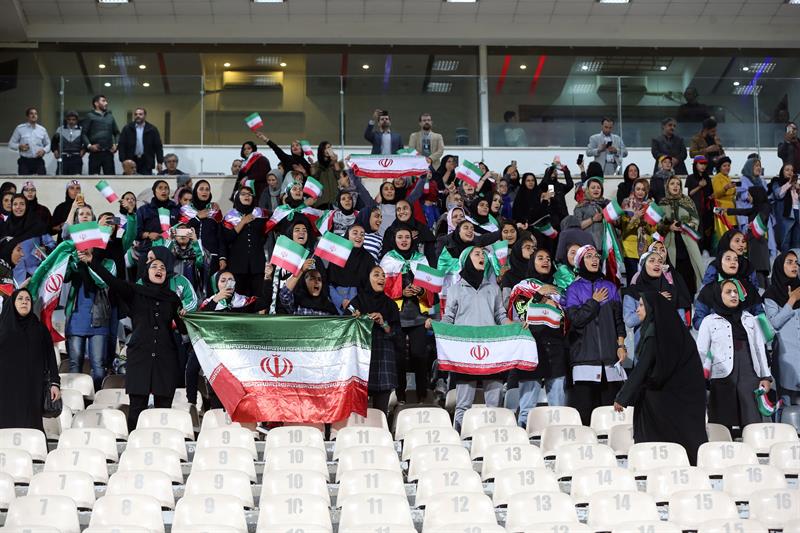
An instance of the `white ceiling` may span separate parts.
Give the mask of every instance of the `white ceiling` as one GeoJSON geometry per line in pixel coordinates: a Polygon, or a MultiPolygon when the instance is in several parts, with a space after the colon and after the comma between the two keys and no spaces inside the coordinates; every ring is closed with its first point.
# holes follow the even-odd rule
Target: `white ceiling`
{"type": "Polygon", "coordinates": [[[100,5],[94,0],[0,0],[3,15],[0,26],[4,40],[95,42],[99,41],[261,43],[269,42],[328,43],[571,45],[673,46],[798,47],[795,31],[800,23],[800,5],[787,5],[784,0],[633,0],[625,5],[600,4],[593,0],[481,0],[475,4],[452,4],[437,0],[287,0],[282,4],[255,4],[248,0],[134,0],[124,5],[100,5]]]}

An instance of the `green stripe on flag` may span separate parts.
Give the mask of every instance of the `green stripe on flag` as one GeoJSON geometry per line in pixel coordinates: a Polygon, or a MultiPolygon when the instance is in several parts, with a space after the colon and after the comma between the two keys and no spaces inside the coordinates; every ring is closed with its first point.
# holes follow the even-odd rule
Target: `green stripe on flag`
{"type": "Polygon", "coordinates": [[[509,324],[497,326],[463,326],[434,321],[432,324],[436,338],[460,341],[479,340],[484,343],[488,342],[505,341],[517,339],[530,339],[530,333],[519,323],[509,324]]]}

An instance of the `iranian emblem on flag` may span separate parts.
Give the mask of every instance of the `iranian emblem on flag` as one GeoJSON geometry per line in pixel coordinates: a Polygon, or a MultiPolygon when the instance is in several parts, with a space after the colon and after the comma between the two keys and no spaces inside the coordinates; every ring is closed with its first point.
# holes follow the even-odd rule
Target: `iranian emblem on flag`
{"type": "Polygon", "coordinates": [[[461,180],[475,187],[476,187],[483,174],[479,166],[472,163],[470,161],[464,160],[462,165],[459,165],[456,169],[456,177],[461,180]]]}
{"type": "Polygon", "coordinates": [[[260,116],[256,111],[245,118],[245,122],[249,129],[255,132],[263,126],[263,122],[260,116]]]}
{"type": "Polygon", "coordinates": [[[438,293],[442,290],[445,274],[441,271],[430,267],[421,263],[417,263],[412,268],[414,275],[413,285],[417,286],[434,293],[438,293]]]}
{"type": "Polygon", "coordinates": [[[296,277],[299,273],[303,263],[309,255],[309,251],[301,245],[295,242],[282,234],[277,239],[270,262],[272,264],[292,273],[296,277]]]}
{"type": "Polygon", "coordinates": [[[535,370],[538,365],[538,353],[535,340],[519,323],[496,326],[461,326],[435,321],[433,327],[440,370],[450,371],[473,375],[488,375],[513,369],[528,370],[535,370]]]}
{"type": "Polygon", "coordinates": [[[82,251],[92,248],[105,249],[113,230],[113,226],[101,226],[96,222],[91,221],[79,224],[75,224],[69,227],[69,234],[74,243],[77,250],[82,251]]]}

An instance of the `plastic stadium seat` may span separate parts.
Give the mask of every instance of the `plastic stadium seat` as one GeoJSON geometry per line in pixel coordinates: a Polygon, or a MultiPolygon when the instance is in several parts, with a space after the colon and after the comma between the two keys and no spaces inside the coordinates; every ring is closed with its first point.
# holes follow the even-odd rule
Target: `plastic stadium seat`
{"type": "Polygon", "coordinates": [[[423,533],[435,527],[461,525],[484,524],[496,524],[494,508],[489,497],[483,494],[452,492],[447,492],[431,499],[427,504],[423,522],[423,533]]]}
{"type": "Polygon", "coordinates": [[[701,468],[689,466],[682,467],[662,467],[654,470],[650,470],[647,480],[647,492],[653,496],[657,503],[666,503],[674,493],[689,490],[711,490],[712,486],[708,474],[701,468]]]}
{"type": "Polygon", "coordinates": [[[0,533],[61,533],[61,530],[57,528],[45,526],[24,526],[16,527],[7,525],[6,527],[0,528],[0,533]]]}
{"type": "Polygon", "coordinates": [[[495,473],[493,499],[494,507],[506,506],[514,495],[535,492],[560,492],[559,484],[552,472],[545,468],[523,468],[513,467],[500,470],[495,473]]]}
{"type": "Polygon", "coordinates": [[[58,449],[63,449],[86,448],[98,450],[104,454],[106,461],[111,462],[117,462],[119,458],[115,434],[109,430],[102,428],[71,428],[63,431],[59,438],[58,445],[58,449]]]}
{"type": "Polygon", "coordinates": [[[16,497],[14,481],[13,477],[11,475],[4,473],[0,473],[0,511],[7,510],[10,504],[16,497]]]}
{"type": "Polygon", "coordinates": [[[427,445],[425,446],[417,447],[412,454],[409,463],[407,478],[409,482],[416,481],[423,472],[436,468],[472,468],[472,462],[466,449],[460,445],[427,445]]]}
{"type": "Polygon", "coordinates": [[[105,408],[118,409],[122,406],[127,406],[130,404],[130,400],[124,388],[109,388],[96,391],[93,403],[91,405],[91,409],[100,409],[105,408]]]}
{"type": "Polygon", "coordinates": [[[88,409],[77,413],[73,416],[71,428],[103,428],[111,431],[115,436],[117,440],[127,440],[128,435],[127,418],[123,412],[117,409],[105,408],[101,409],[88,409]]]}
{"type": "Polygon", "coordinates": [[[721,476],[725,468],[736,465],[758,464],[758,459],[755,452],[751,446],[742,442],[729,442],[725,443],[709,442],[701,445],[698,451],[697,466],[703,468],[712,476],[721,476]]]}
{"type": "Polygon", "coordinates": [[[298,494],[287,497],[281,496],[260,501],[259,505],[260,509],[256,533],[263,533],[267,531],[280,531],[285,532],[293,528],[299,528],[300,522],[305,526],[315,526],[329,532],[333,532],[327,501],[319,496],[298,494]],[[276,526],[282,526],[279,530],[276,526]]]}
{"type": "Polygon", "coordinates": [[[460,432],[462,439],[469,439],[478,428],[488,426],[509,426],[516,427],[517,424],[515,415],[511,410],[498,407],[473,407],[465,411],[460,432]]]}
{"type": "Polygon", "coordinates": [[[177,453],[182,462],[188,461],[188,454],[183,433],[177,429],[159,428],[151,428],[145,429],[134,429],[129,435],[126,449],[149,448],[164,448],[169,449],[177,453]]]}
{"type": "Polygon", "coordinates": [[[630,424],[619,424],[610,428],[608,436],[608,444],[614,451],[617,457],[627,457],[629,449],[633,446],[634,442],[633,437],[633,426],[630,424]]]}
{"type": "Polygon", "coordinates": [[[73,411],[66,404],[62,409],[60,416],[55,418],[43,418],[43,428],[47,440],[52,441],[57,441],[62,430],[71,427],[73,416],[73,411]]]}
{"type": "MultiPolygon", "coordinates": [[[[469,531],[469,533],[506,533],[506,529],[496,524],[492,523],[493,524],[471,524],[466,528],[463,526],[453,526],[431,527],[425,530],[425,533],[464,533],[465,531],[469,531]]],[[[391,533],[395,533],[394,528],[391,533]]],[[[360,533],[369,533],[367,532],[357,532],[360,533]]],[[[414,531],[408,533],[414,533],[414,531]]],[[[350,533],[354,532],[346,532],[350,533]]]]}
{"type": "Polygon", "coordinates": [[[137,429],[144,428],[164,428],[180,430],[187,440],[194,440],[194,432],[190,413],[176,409],[156,408],[144,410],[140,415],[137,424],[137,429]]]}
{"type": "Polygon", "coordinates": [[[331,440],[336,440],[338,431],[346,427],[373,427],[389,429],[388,423],[385,415],[381,410],[370,408],[367,411],[367,416],[363,417],[355,413],[351,413],[349,417],[343,420],[331,424],[331,440]]]}
{"type": "Polygon", "coordinates": [[[141,471],[155,471],[165,473],[170,479],[173,484],[183,484],[183,476],[180,463],[180,459],[177,453],[171,450],[160,448],[137,448],[135,449],[128,449],[121,455],[118,467],[118,472],[141,471]]]}
{"type": "Polygon", "coordinates": [[[625,469],[613,465],[613,467],[588,467],[575,470],[572,474],[570,494],[577,505],[587,504],[593,494],[603,491],[638,491],[637,483],[632,473],[625,469]]]}
{"type": "Polygon", "coordinates": [[[202,496],[186,496],[180,499],[176,506],[173,522],[173,528],[189,526],[202,526],[208,528],[219,525],[233,528],[240,533],[247,533],[248,529],[243,508],[240,500],[236,497],[224,495],[206,495],[202,496]]]}
{"type": "Polygon", "coordinates": [[[689,467],[689,461],[686,451],[680,444],[664,442],[647,442],[634,444],[629,450],[628,455],[628,468],[634,472],[637,476],[647,476],[648,472],[663,467],[689,467]]]}
{"type": "Polygon", "coordinates": [[[261,502],[278,497],[297,494],[302,495],[314,495],[322,497],[330,507],[330,494],[328,488],[328,476],[317,471],[296,469],[298,470],[265,472],[262,478],[260,497],[261,502]]]}
{"type": "MultiPolygon", "coordinates": [[[[223,526],[219,525],[206,526],[200,525],[195,525],[191,526],[171,527],[171,533],[239,533],[240,530],[234,527],[223,526]]],[[[304,533],[315,533],[315,532],[304,529],[304,533]]],[[[279,533],[285,533],[282,529],[279,533]]]]}
{"type": "Polygon", "coordinates": [[[98,499],[93,509],[89,526],[125,526],[144,527],[153,532],[158,533],[164,533],[164,525],[159,502],[152,496],[135,494],[131,495],[108,495],[98,499]]]}
{"type": "Polygon", "coordinates": [[[792,405],[790,406],[784,406],[781,411],[781,422],[789,424],[795,427],[798,433],[800,433],[800,405],[792,405]]]}
{"type": "Polygon", "coordinates": [[[800,443],[793,443],[786,442],[774,444],[770,447],[769,464],[778,468],[786,475],[792,475],[797,476],[800,472],[800,443]]]}
{"type": "Polygon", "coordinates": [[[329,474],[327,463],[327,453],[319,448],[300,446],[287,446],[273,448],[267,451],[265,458],[266,462],[265,467],[265,472],[302,469],[303,470],[311,470],[319,472],[327,478],[329,474]]]}
{"type": "Polygon", "coordinates": [[[659,521],[659,516],[655,502],[651,496],[645,493],[633,491],[614,491],[610,492],[600,492],[590,497],[588,524],[591,527],[604,529],[628,522],[649,521],[659,521]]]}
{"type": "Polygon", "coordinates": [[[530,444],[528,433],[523,428],[516,426],[486,426],[478,429],[473,433],[470,453],[473,460],[483,457],[486,449],[493,445],[502,444],[530,444]]]}
{"type": "Polygon", "coordinates": [[[483,481],[493,479],[496,473],[507,468],[536,468],[544,466],[542,454],[539,448],[531,444],[515,445],[505,445],[499,444],[491,447],[485,452],[481,476],[483,481]]]}
{"type": "Polygon", "coordinates": [[[449,415],[446,410],[436,407],[418,407],[416,408],[409,408],[399,411],[396,416],[395,430],[394,435],[396,440],[403,440],[407,432],[413,429],[428,427],[445,427],[452,428],[452,422],[449,415]]]}
{"type": "Polygon", "coordinates": [[[89,448],[59,448],[49,453],[44,466],[44,471],[49,472],[71,472],[76,471],[89,473],[92,477],[95,483],[107,484],[108,478],[108,472],[106,462],[106,455],[102,452],[98,450],[89,448]]]}
{"type": "Polygon", "coordinates": [[[374,527],[380,527],[393,525],[405,527],[413,527],[413,521],[409,510],[408,501],[405,495],[375,493],[354,495],[341,502],[341,513],[339,525],[339,530],[344,532],[351,528],[374,527]]]}
{"type": "Polygon", "coordinates": [[[707,431],[708,441],[711,442],[729,442],[733,441],[730,431],[726,426],[720,424],[712,423],[708,423],[706,427],[707,431]]]}
{"type": "Polygon", "coordinates": [[[344,472],[356,470],[370,470],[374,469],[401,472],[401,467],[397,454],[393,446],[391,449],[383,446],[353,446],[342,451],[339,456],[336,474],[337,483],[344,472]]]}
{"type": "Polygon", "coordinates": [[[474,493],[483,494],[483,485],[479,474],[471,469],[433,469],[422,473],[418,480],[415,503],[415,507],[424,507],[433,498],[441,494],[445,494],[449,492],[474,493]]]}
{"type": "Polygon", "coordinates": [[[685,528],[692,529],[698,524],[715,519],[737,519],[739,516],[735,502],[731,497],[722,491],[708,490],[690,490],[676,492],[669,498],[669,521],[685,528]]]}
{"type": "Polygon", "coordinates": [[[0,448],[0,473],[4,473],[10,475],[16,484],[28,484],[33,474],[33,464],[31,456],[28,452],[20,449],[8,449],[0,448]]]}
{"type": "Polygon", "coordinates": [[[325,452],[325,447],[324,436],[320,430],[316,428],[307,426],[281,426],[268,431],[265,441],[265,457],[269,455],[270,450],[277,447],[310,447],[319,449],[325,452]]]}
{"type": "Polygon", "coordinates": [[[82,533],[152,533],[151,529],[144,527],[139,527],[128,525],[120,525],[117,524],[113,525],[106,525],[86,528],[82,533]]]}
{"type": "Polygon", "coordinates": [[[407,431],[403,443],[401,459],[405,461],[409,460],[414,450],[421,446],[442,444],[443,445],[461,445],[461,438],[457,431],[451,427],[432,427],[427,426],[407,431]]]}
{"type": "Polygon", "coordinates": [[[721,519],[708,521],[699,525],[697,529],[698,533],[728,533],[732,532],[743,533],[768,533],[768,528],[756,520],[752,519],[721,519]]]}
{"type": "MultiPolygon", "coordinates": [[[[187,392],[186,388],[179,388],[175,390],[173,398],[173,404],[178,403],[190,403],[188,401],[187,392]]],[[[198,394],[197,399],[196,406],[198,410],[202,408],[203,404],[203,399],[202,395],[198,394]]]]}
{"type": "Polygon", "coordinates": [[[769,453],[771,445],[783,442],[790,442],[795,443],[800,442],[796,428],[790,424],[780,423],[754,423],[746,425],[742,432],[742,441],[752,447],[756,453],[765,455],[769,453]]]}
{"type": "MultiPolygon", "coordinates": [[[[339,481],[339,489],[337,495],[337,507],[341,507],[342,503],[349,497],[358,495],[387,494],[399,495],[405,497],[406,493],[405,487],[401,473],[388,470],[379,470],[352,470],[344,473],[339,481]]],[[[324,490],[327,492],[327,485],[324,490]]]]}
{"type": "Polygon", "coordinates": [[[63,405],[70,408],[74,412],[85,410],[85,401],[83,395],[80,391],[66,388],[61,388],[61,397],[63,405]]]}
{"type": "Polygon", "coordinates": [[[96,499],[93,478],[86,472],[40,472],[32,477],[27,494],[29,496],[66,496],[72,498],[79,509],[89,510],[93,508],[96,499]]]}
{"type": "Polygon", "coordinates": [[[598,436],[608,436],[610,429],[616,425],[629,424],[633,423],[634,407],[627,407],[621,412],[615,411],[613,406],[600,406],[592,410],[590,421],[590,427],[595,430],[598,436]]]}
{"type": "Polygon", "coordinates": [[[26,496],[15,499],[11,504],[5,522],[6,527],[19,527],[25,529],[29,526],[48,527],[56,528],[60,533],[80,533],[78,514],[75,503],[71,498],[64,496],[26,496]]]}
{"type": "Polygon", "coordinates": [[[676,525],[669,522],[654,520],[656,521],[641,521],[629,522],[612,527],[612,533],[681,533],[681,528],[676,525]]]}
{"type": "Polygon", "coordinates": [[[166,473],[155,471],[119,471],[110,476],[105,495],[146,495],[155,498],[162,509],[175,509],[175,499],[172,487],[172,481],[166,473]]]}
{"type": "Polygon", "coordinates": [[[586,525],[576,521],[570,522],[542,522],[530,524],[523,528],[507,529],[507,533],[551,533],[555,532],[562,533],[590,533],[593,531],[586,525]]]}
{"type": "Polygon", "coordinates": [[[722,480],[723,490],[734,498],[735,502],[747,502],[752,493],[761,490],[773,489],[778,490],[788,488],[783,472],[773,466],[765,465],[735,465],[724,470],[722,480]]]}
{"type": "Polygon", "coordinates": [[[617,462],[616,455],[610,446],[602,444],[568,444],[561,447],[556,458],[554,470],[558,478],[570,477],[574,471],[587,467],[617,467],[617,462]]]}
{"type": "Polygon", "coordinates": [[[528,492],[512,496],[509,501],[506,522],[507,531],[523,531],[537,523],[554,522],[576,522],[578,518],[574,502],[570,496],[561,492],[528,492]]]}
{"type": "Polygon", "coordinates": [[[48,452],[45,434],[41,431],[35,429],[23,428],[11,428],[7,429],[0,429],[0,449],[18,449],[23,450],[29,453],[33,461],[38,462],[44,462],[48,452]]]}
{"type": "Polygon", "coordinates": [[[528,414],[526,430],[528,434],[535,437],[540,436],[545,427],[556,425],[582,425],[580,414],[575,408],[563,406],[545,406],[541,407],[535,407],[530,410],[528,414]]]}
{"type": "Polygon", "coordinates": [[[783,489],[779,490],[768,489],[755,492],[751,495],[749,503],[750,517],[757,520],[772,530],[800,522],[800,492],[796,489],[789,490],[783,489]]]}
{"type": "Polygon", "coordinates": [[[544,457],[551,457],[557,455],[557,451],[567,444],[592,444],[597,443],[597,438],[595,432],[591,428],[580,425],[552,425],[544,428],[541,437],[541,446],[544,457]]]}
{"type": "Polygon", "coordinates": [[[201,433],[207,429],[212,429],[225,426],[234,426],[241,427],[239,423],[232,421],[229,414],[223,409],[219,408],[220,409],[212,409],[207,411],[203,414],[201,426],[201,433]]]}
{"type": "Polygon", "coordinates": [[[254,508],[255,504],[249,476],[243,472],[231,470],[209,470],[190,474],[186,482],[185,491],[185,496],[218,495],[228,495],[239,499],[244,508],[254,508]]]}
{"type": "Polygon", "coordinates": [[[208,429],[203,431],[198,435],[197,442],[197,449],[204,449],[214,447],[235,447],[247,450],[251,455],[254,460],[258,459],[254,436],[250,430],[242,427],[220,427],[222,428],[208,429]]]}
{"type": "Polygon", "coordinates": [[[191,473],[213,470],[233,470],[243,472],[248,476],[252,483],[256,483],[256,474],[254,462],[251,453],[247,450],[240,448],[215,447],[197,450],[193,458],[191,473]]]}
{"type": "Polygon", "coordinates": [[[92,377],[89,375],[81,373],[59,373],[61,388],[65,388],[79,391],[87,399],[92,400],[95,395],[94,383],[92,377]]]}
{"type": "Polygon", "coordinates": [[[338,458],[342,451],[347,448],[357,446],[385,447],[394,450],[394,442],[391,433],[387,430],[382,428],[366,427],[358,427],[354,426],[343,428],[338,432],[334,447],[333,456],[334,462],[338,458]]]}

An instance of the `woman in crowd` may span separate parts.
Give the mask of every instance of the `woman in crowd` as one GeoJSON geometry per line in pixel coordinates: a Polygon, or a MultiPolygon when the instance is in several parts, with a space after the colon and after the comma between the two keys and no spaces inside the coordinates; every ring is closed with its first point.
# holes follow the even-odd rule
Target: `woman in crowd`
{"type": "Polygon", "coordinates": [[[22,193],[25,197],[28,203],[28,208],[30,212],[34,214],[36,218],[48,228],[48,233],[50,227],[52,215],[48,207],[41,205],[38,201],[36,185],[31,181],[25,181],[22,187],[22,193]]]}
{"type": "MultiPolygon", "coordinates": [[[[632,195],[635,183],[640,179],[640,172],[638,167],[635,163],[630,163],[625,168],[623,175],[623,179],[618,186],[617,191],[617,201],[620,205],[626,199],[632,195]]],[[[649,193],[649,181],[648,183],[648,195],[649,193]]]]}
{"type": "Polygon", "coordinates": [[[344,191],[339,191],[336,196],[335,203],[331,208],[333,211],[331,231],[340,236],[344,236],[349,228],[355,223],[358,213],[355,209],[352,195],[348,192],[344,191]]]}
{"type": "Polygon", "coordinates": [[[344,267],[340,267],[334,263],[330,263],[327,268],[327,278],[329,282],[330,297],[339,313],[342,314],[359,291],[367,288],[369,282],[371,270],[375,266],[376,262],[372,256],[364,248],[364,244],[366,232],[362,226],[355,224],[347,230],[347,238],[354,245],[344,267]]]}
{"type": "Polygon", "coordinates": [[[209,258],[198,239],[194,229],[185,224],[179,224],[170,240],[165,243],[174,258],[174,274],[185,277],[189,282],[193,290],[201,299],[205,298],[209,277],[208,268],[209,258]]]}
{"type": "Polygon", "coordinates": [[[317,153],[317,160],[310,168],[309,175],[313,175],[323,186],[322,193],[316,201],[316,206],[321,209],[326,209],[331,208],[334,201],[338,202],[341,198],[337,198],[338,186],[338,173],[342,167],[338,160],[338,157],[330,142],[326,141],[322,141],[318,146],[317,153]]]}
{"type": "Polygon", "coordinates": [[[780,227],[780,249],[784,252],[794,248],[800,247],[800,184],[792,164],[785,164],[781,169],[779,176],[772,181],[772,193],[776,201],[775,207],[777,224],[775,228],[780,227]]]}
{"type": "MultiPolygon", "coordinates": [[[[217,291],[201,303],[200,310],[205,312],[209,311],[251,314],[265,314],[269,306],[269,297],[265,298],[261,296],[246,296],[236,292],[236,280],[233,273],[226,271],[219,271],[211,276],[211,282],[217,291]]],[[[273,271],[274,267],[268,264],[265,268],[265,277],[273,271]]],[[[266,282],[263,287],[268,288],[266,282]]]]}
{"type": "Polygon", "coordinates": [[[13,270],[16,265],[21,262],[24,256],[22,248],[17,240],[12,237],[0,237],[0,305],[7,299],[17,287],[17,283],[13,276],[13,270]]]}
{"type": "Polygon", "coordinates": [[[652,241],[652,235],[655,228],[647,222],[643,216],[647,208],[647,200],[649,192],[649,184],[646,179],[640,178],[635,180],[630,190],[630,195],[621,202],[620,206],[625,213],[620,217],[618,225],[621,236],[621,242],[628,286],[637,271],[640,257],[647,249],[652,241]]]}
{"type": "Polygon", "coordinates": [[[695,342],[677,315],[674,303],[655,291],[641,292],[636,312],[642,328],[636,351],[636,365],[616,397],[614,405],[616,411],[622,412],[625,407],[634,406],[633,434],[634,442],[674,442],[682,445],[686,451],[691,465],[696,465],[697,451],[701,444],[707,441],[705,422],[706,398],[702,369],[695,342]]]}
{"type": "Polygon", "coordinates": [[[72,209],[74,201],[81,195],[81,183],[77,180],[70,180],[67,184],[65,189],[65,201],[57,205],[53,212],[51,219],[51,234],[60,234],[62,229],[63,224],[67,221],[68,216],[72,209]]]}
{"type": "MultiPolygon", "coordinates": [[[[304,153],[299,140],[293,140],[290,144],[290,151],[287,153],[260,131],[255,133],[260,140],[266,143],[269,148],[271,148],[282,165],[285,172],[293,170],[296,165],[302,168],[306,176],[311,175],[311,166],[304,153]]],[[[244,153],[241,157],[247,157],[244,153]]]]}
{"type": "Polygon", "coordinates": [[[449,185],[456,179],[455,169],[458,165],[456,156],[449,154],[442,156],[439,167],[433,174],[433,180],[436,181],[437,187],[440,195],[445,195],[449,185]]]}
{"type": "MultiPolygon", "coordinates": [[[[725,156],[716,161],[719,171],[712,179],[712,185],[714,196],[715,206],[722,208],[735,208],[736,187],[729,175],[731,167],[731,159],[725,156]]],[[[736,218],[733,216],[725,216],[724,219],[729,229],[736,227],[736,218]]],[[[715,224],[715,235],[718,240],[724,232],[721,224],[715,224]]]]}
{"type": "Polygon", "coordinates": [[[365,231],[363,248],[371,255],[375,262],[378,262],[382,248],[383,239],[379,230],[382,223],[382,211],[380,207],[376,205],[369,209],[365,209],[361,210],[356,218],[356,224],[360,225],[365,231]]]}
{"type": "Polygon", "coordinates": [[[500,282],[501,294],[504,307],[508,307],[509,297],[513,288],[523,280],[531,276],[533,269],[533,264],[532,257],[536,249],[536,245],[532,237],[528,234],[522,238],[517,240],[513,245],[509,244],[508,264],[508,268],[502,275],[500,282]]]}
{"type": "Polygon", "coordinates": [[[599,250],[602,249],[604,230],[603,222],[604,218],[602,212],[608,201],[603,196],[603,179],[599,177],[589,177],[584,185],[585,193],[585,199],[575,207],[574,214],[581,222],[580,227],[590,233],[592,236],[594,247],[599,250]]]}
{"type": "Polygon", "coordinates": [[[533,211],[536,204],[535,197],[537,190],[537,181],[534,173],[526,173],[519,189],[518,189],[512,205],[512,218],[516,221],[524,223],[529,223],[533,221],[534,212],[533,211]]]}
{"type": "MultiPolygon", "coordinates": [[[[203,252],[208,255],[207,280],[216,272],[227,268],[226,247],[223,239],[222,224],[222,215],[219,205],[213,201],[210,183],[203,179],[195,183],[192,193],[192,198],[188,208],[181,209],[181,221],[187,224],[189,228],[194,230],[197,242],[202,243],[203,252]]],[[[202,283],[203,289],[202,293],[211,288],[207,283],[202,283]]]]}
{"type": "Polygon", "coordinates": [[[777,335],[777,343],[773,345],[777,379],[780,386],[779,391],[786,405],[800,405],[800,359],[797,354],[800,353],[800,278],[798,278],[798,257],[795,252],[790,251],[779,255],[774,261],[770,286],[763,295],[765,313],[777,335]]]}
{"type": "Polygon", "coordinates": [[[11,236],[22,246],[23,258],[16,266],[14,270],[14,276],[18,283],[22,282],[33,274],[46,255],[55,248],[56,244],[48,232],[49,228],[31,211],[24,195],[15,193],[12,200],[11,214],[2,225],[2,236],[11,236]]]}
{"type": "MultiPolygon", "coordinates": [[[[757,276],[754,269],[747,256],[748,244],[745,234],[738,229],[734,228],[726,232],[718,242],[717,251],[717,257],[723,252],[727,250],[731,250],[735,252],[739,260],[739,270],[753,285],[757,285],[757,276]]],[[[707,265],[702,281],[704,285],[709,283],[718,279],[718,263],[713,261],[707,265]]]]}
{"type": "MultiPolygon", "coordinates": [[[[763,167],[760,159],[757,154],[751,154],[741,169],[741,173],[740,182],[737,186],[736,199],[736,208],[746,210],[754,207],[753,200],[750,190],[751,187],[757,187],[763,190],[765,199],[768,194],[768,188],[762,177],[763,167]]],[[[737,223],[739,228],[743,231],[747,231],[747,227],[750,221],[747,214],[739,213],[727,213],[733,215],[737,215],[737,223]]]]}
{"type": "Polygon", "coordinates": [[[695,329],[699,329],[702,320],[712,312],[716,294],[722,281],[731,280],[738,281],[743,290],[739,304],[743,308],[755,316],[762,312],[761,299],[757,289],[750,279],[749,261],[742,256],[737,255],[735,250],[728,250],[721,250],[708,268],[714,268],[717,274],[715,280],[703,286],[698,293],[695,302],[693,322],[695,329]]]}
{"type": "Polygon", "coordinates": [[[252,189],[248,187],[242,187],[236,192],[233,208],[225,217],[223,232],[223,238],[228,250],[226,266],[236,277],[240,292],[247,296],[261,295],[265,260],[263,249],[265,244],[267,219],[261,216],[260,208],[256,211],[255,200],[252,189]]]}
{"type": "Polygon", "coordinates": [[[502,178],[497,184],[496,193],[500,198],[501,203],[500,214],[501,218],[511,219],[513,215],[513,201],[508,180],[502,178]]]}
{"type": "Polygon", "coordinates": [[[679,177],[673,176],[667,180],[665,195],[660,204],[664,213],[661,223],[657,226],[659,234],[664,236],[664,243],[669,256],[670,262],[681,275],[686,283],[692,295],[701,283],[704,262],[698,245],[699,235],[699,218],[694,202],[686,195],[681,193],[681,182],[679,177]]]}
{"type": "Polygon", "coordinates": [[[19,428],[43,430],[42,414],[46,390],[54,401],[60,398],[60,380],[50,333],[33,312],[33,297],[27,289],[19,289],[12,293],[0,312],[0,407],[0,429],[19,428]]]}
{"type": "MultiPolygon", "coordinates": [[[[270,306],[269,314],[273,315],[278,314],[291,314],[290,310],[284,307],[278,296],[288,280],[292,275],[292,273],[278,266],[271,275],[270,281],[272,285],[272,299],[270,306]]],[[[313,248],[313,239],[305,221],[300,216],[295,218],[284,234],[294,242],[309,250],[313,248]]]]}
{"type": "Polygon", "coordinates": [[[10,216],[11,212],[11,208],[13,196],[17,193],[7,192],[1,195],[2,199],[2,203],[0,206],[0,213],[4,216],[0,218],[1,218],[10,216]]]}
{"type": "MultiPolygon", "coordinates": [[[[558,229],[563,219],[570,214],[566,203],[567,194],[574,188],[574,182],[567,166],[563,165],[557,166],[553,164],[546,169],[542,180],[536,187],[536,191],[533,197],[533,209],[530,223],[542,226],[542,219],[549,222],[553,228],[558,229]],[[565,177],[563,183],[558,180],[559,169],[565,177]]],[[[527,223],[526,219],[518,222],[527,223]]]]}
{"type": "Polygon", "coordinates": [[[747,233],[747,254],[749,262],[756,273],[759,287],[763,288],[767,287],[767,279],[769,275],[770,261],[770,239],[773,233],[773,226],[771,222],[771,209],[765,188],[755,185],[750,187],[745,201],[740,203],[749,207],[729,209],[724,210],[726,215],[736,215],[740,218],[744,218],[751,222],[739,225],[745,229],[739,230],[747,233]]]}
{"type": "Polygon", "coordinates": [[[281,186],[283,175],[278,169],[272,169],[267,174],[267,186],[259,199],[258,204],[259,207],[267,209],[269,213],[273,213],[281,203],[281,197],[283,192],[281,186]]]}
{"type": "Polygon", "coordinates": [[[712,199],[714,193],[709,169],[708,160],[705,155],[698,155],[693,158],[692,169],[692,174],[688,175],[685,184],[687,190],[687,194],[693,201],[700,220],[698,231],[700,235],[700,247],[704,250],[710,250],[711,236],[714,226],[713,222],[712,199]]]}
{"type": "Polygon", "coordinates": [[[449,288],[458,278],[460,267],[458,259],[465,248],[473,245],[479,247],[487,246],[497,241],[500,237],[500,231],[480,235],[476,235],[473,223],[468,220],[462,220],[450,234],[444,240],[444,245],[437,261],[437,269],[446,274],[442,290],[439,295],[442,308],[444,309],[449,288]]]}
{"type": "Polygon", "coordinates": [[[304,316],[338,316],[339,312],[331,301],[324,277],[324,272],[316,269],[316,259],[310,258],[304,262],[298,275],[291,275],[279,291],[278,296],[283,308],[287,310],[289,314],[304,316]]]}
{"type": "Polygon", "coordinates": [[[376,202],[364,186],[360,179],[351,170],[350,175],[351,180],[356,186],[359,196],[365,202],[365,210],[371,211],[374,206],[379,206],[381,213],[381,224],[378,231],[382,239],[386,230],[396,219],[396,205],[399,200],[404,199],[412,206],[422,195],[425,179],[419,179],[414,188],[408,196],[398,196],[396,186],[391,182],[387,181],[381,184],[379,191],[379,197],[380,201],[376,202]]]}
{"type": "MultiPolygon", "coordinates": [[[[267,174],[271,168],[268,158],[258,151],[257,145],[251,141],[247,141],[242,144],[240,154],[243,161],[234,190],[234,196],[240,187],[246,185],[248,181],[252,181],[252,190],[258,199],[267,187],[267,174]]],[[[287,171],[291,170],[292,166],[283,166],[287,171]]]]}
{"type": "Polygon", "coordinates": [[[435,237],[426,224],[419,221],[414,217],[414,212],[410,203],[405,200],[399,200],[395,205],[396,216],[395,221],[385,230],[380,258],[394,247],[394,234],[400,228],[407,228],[411,230],[412,234],[412,247],[415,249],[421,248],[428,262],[432,264],[436,261],[435,248],[435,237]]]}
{"type": "Polygon", "coordinates": [[[180,215],[180,209],[170,198],[170,190],[169,185],[166,181],[159,179],[154,182],[152,186],[153,197],[149,203],[142,206],[137,210],[137,250],[140,254],[145,253],[153,246],[154,241],[162,241],[165,237],[160,218],[160,208],[169,211],[169,224],[170,228],[178,222],[180,215]]]}
{"type": "Polygon", "coordinates": [[[445,231],[437,231],[436,250],[437,257],[441,254],[446,245],[448,238],[455,230],[458,225],[466,219],[466,215],[465,210],[461,207],[450,207],[444,217],[444,223],[439,227],[445,231]]]}
{"type": "Polygon", "coordinates": [[[470,215],[466,218],[473,223],[476,233],[480,235],[495,232],[499,230],[499,225],[498,221],[490,212],[490,198],[484,197],[477,197],[473,202],[470,209],[470,215]]]}

